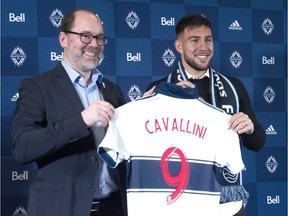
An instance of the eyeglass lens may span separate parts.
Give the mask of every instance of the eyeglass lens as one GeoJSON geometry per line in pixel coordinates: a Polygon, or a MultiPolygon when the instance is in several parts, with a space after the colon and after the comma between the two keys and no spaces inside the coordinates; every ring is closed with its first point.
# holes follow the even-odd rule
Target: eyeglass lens
{"type": "Polygon", "coordinates": [[[93,36],[89,34],[81,34],[81,41],[84,43],[89,44],[95,37],[97,44],[101,46],[106,44],[108,40],[106,37],[102,36],[93,36]]]}

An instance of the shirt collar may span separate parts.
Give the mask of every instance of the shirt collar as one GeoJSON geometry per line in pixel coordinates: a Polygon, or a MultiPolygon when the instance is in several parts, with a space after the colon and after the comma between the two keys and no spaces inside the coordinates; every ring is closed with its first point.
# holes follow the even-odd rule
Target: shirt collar
{"type": "MultiPolygon", "coordinates": [[[[78,83],[81,78],[81,77],[78,72],[71,67],[62,60],[61,59],[61,63],[66,71],[72,83],[78,83]]],[[[93,70],[92,71],[92,83],[94,83],[98,82],[100,84],[102,82],[103,78],[103,74],[96,68],[93,70]]]]}
{"type": "Polygon", "coordinates": [[[185,70],[185,72],[187,76],[188,79],[192,79],[190,78],[195,79],[201,79],[205,77],[209,77],[208,78],[210,77],[209,70],[208,68],[205,73],[200,77],[196,78],[198,77],[195,77],[189,73],[185,70]]]}

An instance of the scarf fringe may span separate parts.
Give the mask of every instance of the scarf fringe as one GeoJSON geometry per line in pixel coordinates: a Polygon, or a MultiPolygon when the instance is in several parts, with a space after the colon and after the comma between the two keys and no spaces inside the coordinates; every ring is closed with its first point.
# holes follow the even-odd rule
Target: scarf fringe
{"type": "Polygon", "coordinates": [[[221,187],[221,192],[220,203],[225,203],[234,201],[247,200],[248,200],[250,195],[249,194],[245,189],[243,185],[234,185],[232,186],[225,186],[221,187]]]}

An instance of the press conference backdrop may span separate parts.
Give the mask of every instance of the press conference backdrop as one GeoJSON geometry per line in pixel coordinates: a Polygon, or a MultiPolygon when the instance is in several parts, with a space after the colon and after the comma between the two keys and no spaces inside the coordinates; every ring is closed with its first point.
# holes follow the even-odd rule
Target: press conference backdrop
{"type": "Polygon", "coordinates": [[[99,68],[105,76],[118,83],[126,96],[127,101],[134,100],[143,94],[147,85],[152,81],[166,75],[174,69],[180,58],[173,45],[175,25],[184,14],[191,13],[199,13],[211,20],[213,27],[213,32],[215,43],[215,56],[213,62],[213,67],[224,74],[236,76],[241,79],[247,88],[256,113],[267,134],[267,143],[262,151],[255,153],[243,148],[243,158],[247,167],[243,174],[243,182],[251,197],[246,204],[248,216],[283,216],[287,214],[287,0],[134,0],[67,0],[63,1],[55,0],[21,0],[2,0],[1,17],[1,124],[1,216],[27,215],[27,205],[28,189],[32,179],[32,164],[20,165],[13,158],[11,154],[11,133],[12,119],[18,97],[18,90],[20,81],[27,77],[40,73],[55,66],[62,58],[63,53],[58,41],[58,35],[63,15],[72,10],[82,8],[89,8],[98,14],[104,26],[105,34],[111,38],[105,48],[104,58],[99,68]]]}

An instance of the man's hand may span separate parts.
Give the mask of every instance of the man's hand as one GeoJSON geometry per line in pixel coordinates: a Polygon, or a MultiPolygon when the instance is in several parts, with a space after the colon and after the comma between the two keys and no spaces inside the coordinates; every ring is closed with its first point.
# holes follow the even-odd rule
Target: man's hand
{"type": "Polygon", "coordinates": [[[81,112],[82,117],[87,127],[95,126],[97,123],[101,122],[103,125],[103,127],[107,127],[114,114],[115,109],[114,108],[110,103],[105,101],[96,100],[91,104],[86,108],[86,109],[81,112]]]}
{"type": "Polygon", "coordinates": [[[152,88],[143,94],[143,96],[148,96],[152,94],[153,94],[154,91],[156,86],[153,86],[152,88]]]}
{"type": "Polygon", "coordinates": [[[247,114],[242,113],[244,112],[240,112],[235,114],[230,118],[229,122],[230,126],[231,129],[239,134],[244,134],[242,133],[251,134],[254,132],[254,125],[253,123],[247,114]]]}
{"type": "Polygon", "coordinates": [[[189,81],[181,81],[176,84],[177,85],[182,86],[184,88],[190,87],[191,88],[195,88],[195,85],[189,81]]]}

